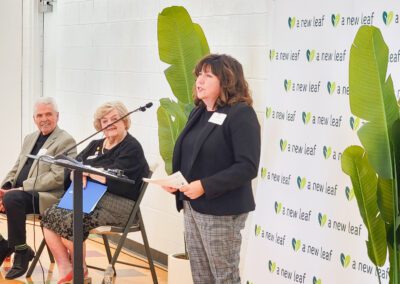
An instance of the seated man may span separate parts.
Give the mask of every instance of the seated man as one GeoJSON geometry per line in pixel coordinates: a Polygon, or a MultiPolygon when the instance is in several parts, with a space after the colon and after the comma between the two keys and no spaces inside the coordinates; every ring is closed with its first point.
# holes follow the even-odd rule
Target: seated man
{"type": "MultiPolygon", "coordinates": [[[[32,159],[27,158],[26,154],[39,155],[47,155],[54,156],[61,153],[75,144],[75,141],[71,135],[57,126],[59,115],[55,101],[51,98],[41,98],[34,104],[34,114],[33,118],[38,130],[26,136],[24,140],[20,154],[14,166],[1,183],[0,196],[0,211],[5,212],[7,216],[8,242],[0,233],[0,266],[5,258],[15,252],[14,261],[13,265],[6,275],[6,279],[13,279],[23,275],[28,269],[29,262],[34,256],[34,252],[26,243],[26,230],[25,226],[26,218],[26,214],[35,213],[43,213],[45,209],[57,202],[64,192],[64,169],[61,167],[42,162],[32,159]]],[[[69,155],[76,156],[76,147],[69,155]]]]}

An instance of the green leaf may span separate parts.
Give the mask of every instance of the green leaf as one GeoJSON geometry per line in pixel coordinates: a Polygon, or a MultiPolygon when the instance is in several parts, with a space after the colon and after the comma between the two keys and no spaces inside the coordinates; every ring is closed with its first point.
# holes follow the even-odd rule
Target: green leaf
{"type": "Polygon", "coordinates": [[[394,216],[393,192],[393,180],[388,180],[380,178],[378,178],[377,188],[378,206],[383,218],[386,223],[393,224],[394,222],[393,216],[394,216]]]}
{"type": "Polygon", "coordinates": [[[385,224],[379,212],[377,202],[377,176],[368,159],[363,148],[359,146],[350,146],[343,152],[341,164],[343,172],[350,176],[359,208],[360,214],[368,231],[368,239],[367,243],[368,253],[371,260],[376,266],[383,266],[386,260],[387,246],[386,233],[385,224]]]}
{"type": "Polygon", "coordinates": [[[394,211],[393,215],[392,230],[388,231],[392,239],[393,247],[393,254],[390,260],[391,277],[390,278],[393,283],[399,283],[400,265],[400,252],[399,248],[400,244],[400,231],[399,224],[400,226],[399,205],[399,186],[398,182],[400,177],[400,118],[394,122],[392,130],[393,153],[394,164],[394,174],[395,178],[393,181],[393,189],[394,187],[393,196],[394,211]],[[393,267],[393,273],[391,272],[393,267]]]}
{"type": "Polygon", "coordinates": [[[167,173],[172,173],[172,157],[175,141],[182,130],[193,107],[193,88],[195,80],[193,71],[198,61],[205,55],[209,53],[209,47],[206,38],[202,29],[198,24],[193,23],[187,11],[182,7],[173,6],[164,9],[158,16],[157,30],[159,54],[161,60],[170,65],[164,72],[168,82],[178,102],[173,102],[168,99],[160,99],[160,107],[157,112],[160,153],[164,161],[167,173]]]}
{"type": "Polygon", "coordinates": [[[196,32],[198,36],[200,43],[200,45],[202,53],[203,56],[210,53],[209,47],[204,33],[200,25],[199,25],[195,23],[193,25],[196,32]]]}
{"type": "Polygon", "coordinates": [[[388,61],[388,48],[384,41],[378,28],[371,26],[362,26],[359,30],[356,36],[350,52],[349,75],[350,105],[353,114],[367,121],[360,129],[358,133],[359,138],[366,151],[371,164],[380,177],[387,179],[393,179],[393,170],[390,137],[390,131],[394,121],[399,118],[399,114],[393,87],[391,76],[386,76],[388,61]]]}
{"type": "Polygon", "coordinates": [[[173,149],[177,138],[180,133],[184,127],[187,120],[184,111],[181,106],[177,103],[169,99],[165,98],[160,100],[160,106],[157,111],[158,126],[159,146],[159,150],[162,157],[165,163],[165,169],[168,174],[172,174],[172,161],[173,149]]]}
{"type": "MultiPolygon", "coordinates": [[[[395,162],[394,165],[394,176],[395,176],[393,188],[398,189],[393,192],[394,197],[393,198],[393,202],[397,201],[398,202],[394,204],[397,205],[394,210],[397,214],[393,216],[397,217],[396,218],[396,230],[398,229],[400,224],[399,207],[399,193],[398,182],[400,178],[400,119],[399,119],[394,122],[392,129],[392,133],[393,153],[394,153],[393,157],[395,162]]],[[[398,240],[399,241],[399,245],[400,245],[400,241],[398,240]]]]}
{"type": "Polygon", "coordinates": [[[192,102],[192,90],[195,79],[193,73],[194,68],[199,59],[209,52],[208,45],[200,26],[193,23],[188,13],[183,7],[173,6],[164,9],[158,16],[158,38],[159,56],[162,61],[171,65],[165,72],[166,77],[173,92],[178,101],[186,104],[192,102]]]}
{"type": "Polygon", "coordinates": [[[398,260],[400,257],[400,253],[397,253],[397,257],[395,257],[395,254],[393,249],[390,245],[388,248],[389,254],[390,269],[389,270],[389,282],[390,284],[394,283],[398,283],[397,278],[398,280],[398,271],[400,271],[400,265],[398,262],[397,264],[397,268],[395,259],[397,258],[398,260]]]}

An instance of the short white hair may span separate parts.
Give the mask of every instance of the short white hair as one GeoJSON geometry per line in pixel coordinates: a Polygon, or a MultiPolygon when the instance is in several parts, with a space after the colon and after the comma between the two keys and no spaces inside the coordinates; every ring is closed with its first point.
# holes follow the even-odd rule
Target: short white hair
{"type": "Polygon", "coordinates": [[[51,105],[52,109],[56,112],[58,113],[58,107],[56,103],[54,98],[50,97],[39,97],[35,102],[33,110],[34,115],[36,114],[38,105],[43,104],[47,105],[51,105]]]}

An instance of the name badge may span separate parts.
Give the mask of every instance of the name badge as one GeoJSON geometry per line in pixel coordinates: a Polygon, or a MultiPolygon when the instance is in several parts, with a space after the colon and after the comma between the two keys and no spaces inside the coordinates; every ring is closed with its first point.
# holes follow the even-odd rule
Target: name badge
{"type": "Polygon", "coordinates": [[[89,160],[97,158],[98,155],[96,154],[94,155],[89,156],[88,155],[87,160],[89,160]]]}
{"type": "Polygon", "coordinates": [[[208,122],[220,125],[222,125],[227,115],[223,113],[214,112],[208,121],[208,122]]]}
{"type": "Polygon", "coordinates": [[[47,149],[43,148],[41,148],[38,152],[37,154],[38,156],[45,155],[47,153],[47,149]]]}

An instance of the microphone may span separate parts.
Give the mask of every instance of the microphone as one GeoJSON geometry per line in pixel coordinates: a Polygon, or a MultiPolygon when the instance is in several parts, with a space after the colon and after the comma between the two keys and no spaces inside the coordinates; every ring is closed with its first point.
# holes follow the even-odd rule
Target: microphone
{"type": "MultiPolygon", "coordinates": [[[[139,107],[140,111],[144,112],[145,110],[146,112],[146,109],[151,107],[153,104],[154,103],[150,102],[145,105],[146,106],[139,107]]],[[[135,109],[134,111],[130,112],[132,113],[136,111],[135,109]]]]}
{"type": "Polygon", "coordinates": [[[151,107],[154,103],[150,102],[145,105],[137,108],[132,111],[129,112],[123,116],[116,120],[99,130],[72,146],[73,147],[68,148],[60,154],[57,155],[53,158],[58,159],[64,159],[68,160],[72,162],[77,162],[76,160],[67,156],[68,153],[73,149],[86,141],[104,130],[114,124],[120,121],[126,117],[138,111],[142,111],[142,112],[146,111],[146,109],[151,107]]]}

